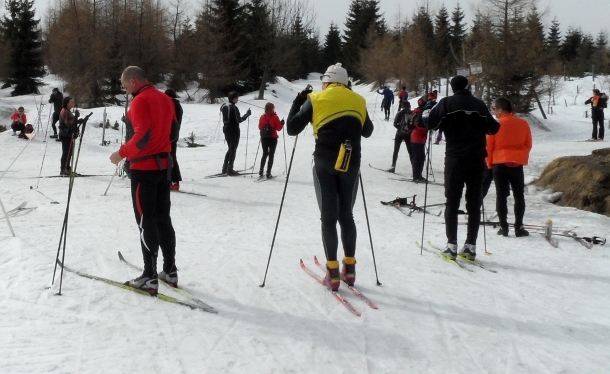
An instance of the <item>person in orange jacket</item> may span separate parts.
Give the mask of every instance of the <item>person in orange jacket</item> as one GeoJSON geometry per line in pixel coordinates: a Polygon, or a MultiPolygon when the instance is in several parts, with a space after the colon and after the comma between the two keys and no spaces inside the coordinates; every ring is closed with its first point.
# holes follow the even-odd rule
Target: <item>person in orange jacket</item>
{"type": "Polygon", "coordinates": [[[279,121],[279,118],[275,112],[275,107],[273,103],[268,102],[265,106],[265,113],[260,117],[258,127],[261,132],[261,144],[263,152],[260,165],[259,176],[263,177],[264,168],[268,158],[266,178],[272,178],[271,172],[274,160],[274,156],[278,141],[278,136],[277,131],[281,131],[284,124],[284,120],[279,121]],[[265,128],[268,123],[269,127],[265,128]]]}
{"type": "Polygon", "coordinates": [[[523,228],[523,219],[525,211],[524,186],[524,179],[523,166],[528,164],[529,154],[532,147],[532,139],[531,132],[528,122],[515,116],[512,112],[512,104],[509,99],[501,97],[495,100],[493,110],[500,124],[500,129],[496,135],[486,135],[488,157],[486,158],[487,168],[492,168],[496,190],[496,208],[500,224],[498,235],[508,236],[507,207],[507,198],[512,188],[515,203],[514,207],[515,223],[515,236],[520,237],[529,235],[528,231],[523,228]]]}

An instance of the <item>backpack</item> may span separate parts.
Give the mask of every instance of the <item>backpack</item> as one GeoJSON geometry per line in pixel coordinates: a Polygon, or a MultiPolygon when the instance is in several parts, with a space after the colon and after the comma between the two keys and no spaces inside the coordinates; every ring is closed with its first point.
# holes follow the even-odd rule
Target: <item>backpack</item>
{"type": "Polygon", "coordinates": [[[413,126],[413,113],[409,111],[409,112],[404,114],[403,117],[400,121],[396,126],[399,131],[399,134],[405,136],[410,135],[414,127],[413,126]]]}
{"type": "Polygon", "coordinates": [[[27,134],[29,134],[33,132],[34,130],[33,126],[31,124],[27,124],[25,127],[24,133],[27,134]]]}
{"type": "Polygon", "coordinates": [[[608,97],[605,93],[601,93],[600,96],[600,100],[598,106],[598,107],[602,109],[607,108],[608,98],[608,97]]]}
{"type": "Polygon", "coordinates": [[[262,129],[260,131],[260,137],[263,138],[272,138],[273,136],[273,130],[268,121],[266,123],[262,129]]]}

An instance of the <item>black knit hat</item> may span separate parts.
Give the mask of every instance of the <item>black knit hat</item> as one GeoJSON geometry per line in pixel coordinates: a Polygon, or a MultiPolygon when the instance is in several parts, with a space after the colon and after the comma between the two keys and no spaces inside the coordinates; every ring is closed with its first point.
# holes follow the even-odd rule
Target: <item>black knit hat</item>
{"type": "Polygon", "coordinates": [[[469,82],[467,78],[463,76],[459,75],[457,75],[451,79],[450,83],[452,90],[454,93],[461,90],[468,89],[469,89],[469,82]]]}

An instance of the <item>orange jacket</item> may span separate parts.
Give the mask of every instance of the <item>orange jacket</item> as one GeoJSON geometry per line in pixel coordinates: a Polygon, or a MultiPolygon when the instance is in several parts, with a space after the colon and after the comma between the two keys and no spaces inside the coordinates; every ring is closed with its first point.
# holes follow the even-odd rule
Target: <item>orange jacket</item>
{"type": "Polygon", "coordinates": [[[531,131],[528,123],[523,119],[516,117],[512,114],[503,114],[498,119],[500,126],[499,131],[494,135],[486,135],[487,145],[486,145],[488,157],[486,159],[488,168],[492,168],[493,164],[502,164],[507,163],[515,165],[528,165],[529,153],[532,147],[532,140],[531,131]]]}

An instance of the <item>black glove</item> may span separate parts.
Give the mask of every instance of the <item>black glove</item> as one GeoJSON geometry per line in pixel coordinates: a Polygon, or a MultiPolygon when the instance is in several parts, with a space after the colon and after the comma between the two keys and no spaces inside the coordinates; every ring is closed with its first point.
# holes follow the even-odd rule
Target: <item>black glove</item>
{"type": "Polygon", "coordinates": [[[246,113],[246,116],[250,116],[251,115],[251,111],[249,108],[246,113]]]}
{"type": "Polygon", "coordinates": [[[311,86],[308,86],[307,88],[302,91],[298,94],[301,98],[306,99],[307,99],[307,95],[311,93],[312,92],[312,88],[308,88],[311,86]]]}
{"type": "Polygon", "coordinates": [[[285,125],[285,120],[283,119],[280,121],[282,125],[285,125]]]}
{"type": "Polygon", "coordinates": [[[79,117],[80,116],[80,112],[77,110],[75,110],[74,115],[75,117],[79,117]]]}

